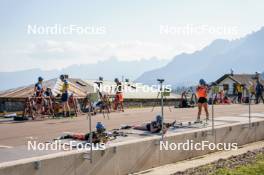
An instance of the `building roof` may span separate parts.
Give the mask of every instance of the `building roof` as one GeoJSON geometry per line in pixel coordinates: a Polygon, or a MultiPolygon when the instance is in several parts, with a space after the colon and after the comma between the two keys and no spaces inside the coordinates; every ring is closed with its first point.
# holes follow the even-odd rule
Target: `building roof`
{"type": "MultiPolygon", "coordinates": [[[[255,83],[257,78],[256,79],[256,74],[225,74],[225,75],[221,77],[217,80],[216,81],[217,85],[218,84],[227,78],[230,78],[231,79],[235,82],[239,84],[249,86],[255,83]]],[[[264,80],[260,77],[259,79],[260,83],[264,85],[264,80]]]]}
{"type": "MultiPolygon", "coordinates": [[[[132,82],[124,82],[122,83],[124,90],[123,89],[124,99],[156,99],[158,95],[158,92],[147,91],[150,87],[151,86],[141,84],[137,84],[132,82]]],[[[79,79],[69,78],[69,92],[74,94],[77,97],[85,97],[90,93],[97,93],[97,87],[98,80],[83,80],[79,79]]],[[[6,91],[0,92],[0,98],[24,98],[33,96],[34,92],[34,84],[30,84],[32,85],[17,88],[8,90],[6,91]]],[[[62,87],[63,83],[58,77],[57,79],[53,79],[45,81],[43,81],[43,87],[46,88],[51,88],[52,91],[54,96],[61,93],[60,90],[62,87]]],[[[105,81],[100,81],[101,83],[100,82],[102,89],[102,94],[106,94],[114,96],[115,94],[116,83],[114,81],[110,81],[104,80],[105,81]]],[[[181,99],[180,95],[175,94],[170,92],[169,96],[166,96],[167,99],[181,99]]]]}
{"type": "MultiPolygon", "coordinates": [[[[93,92],[93,87],[92,87],[88,84],[82,80],[80,79],[69,78],[68,80],[69,82],[69,92],[74,94],[77,97],[84,97],[89,93],[93,92]]],[[[32,85],[17,88],[8,90],[0,93],[0,97],[11,98],[24,98],[28,97],[33,96],[34,92],[34,84],[30,84],[32,85]]],[[[55,96],[60,93],[60,89],[62,88],[63,83],[58,77],[57,79],[53,79],[45,81],[43,81],[43,87],[46,88],[51,88],[52,91],[55,96]]]]}

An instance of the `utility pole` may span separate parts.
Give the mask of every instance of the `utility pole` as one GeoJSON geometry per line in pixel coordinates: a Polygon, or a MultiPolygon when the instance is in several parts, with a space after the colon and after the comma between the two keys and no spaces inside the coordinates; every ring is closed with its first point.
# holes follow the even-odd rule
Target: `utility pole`
{"type": "Polygon", "coordinates": [[[161,99],[161,110],[162,124],[162,142],[164,138],[164,107],[163,94],[164,96],[163,91],[163,85],[164,79],[158,79],[156,80],[160,83],[160,87],[161,99]]]}

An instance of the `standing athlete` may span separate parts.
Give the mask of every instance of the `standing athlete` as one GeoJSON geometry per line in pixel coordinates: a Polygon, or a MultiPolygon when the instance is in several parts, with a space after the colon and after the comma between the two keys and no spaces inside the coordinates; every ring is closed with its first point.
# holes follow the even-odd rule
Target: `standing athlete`
{"type": "Polygon", "coordinates": [[[257,105],[260,101],[261,98],[262,101],[264,105],[264,99],[263,94],[264,88],[262,84],[261,84],[259,80],[257,80],[256,88],[255,92],[256,90],[256,103],[257,105]]]}
{"type": "Polygon", "coordinates": [[[61,100],[63,108],[63,113],[64,117],[69,117],[70,115],[69,99],[69,83],[67,79],[66,79],[64,75],[62,75],[61,74],[60,79],[62,82],[63,83],[62,86],[61,90],[60,90],[62,94],[61,95],[61,100]]]}
{"type": "Polygon", "coordinates": [[[41,113],[44,111],[42,103],[43,101],[43,94],[44,90],[43,86],[42,82],[43,84],[43,79],[42,77],[38,77],[38,82],[35,84],[34,89],[34,93],[36,105],[36,110],[41,113]]]}
{"type": "Polygon", "coordinates": [[[124,112],[123,103],[123,94],[122,90],[123,90],[122,84],[117,78],[114,80],[116,84],[115,92],[116,91],[115,99],[114,110],[118,110],[117,109],[120,104],[120,109],[123,113],[124,112]]]}
{"type": "Polygon", "coordinates": [[[208,86],[206,84],[205,80],[201,79],[200,78],[199,84],[196,90],[198,98],[198,112],[197,119],[195,123],[200,123],[201,121],[200,122],[200,118],[202,111],[202,109],[203,107],[206,113],[206,120],[209,120],[208,103],[207,96],[208,86]]]}

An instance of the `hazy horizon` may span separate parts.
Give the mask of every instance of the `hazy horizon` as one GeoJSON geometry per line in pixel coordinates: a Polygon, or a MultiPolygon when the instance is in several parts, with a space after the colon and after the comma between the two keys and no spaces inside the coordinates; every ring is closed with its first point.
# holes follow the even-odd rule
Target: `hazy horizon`
{"type": "Polygon", "coordinates": [[[170,0],[165,1],[136,0],[132,2],[126,1],[85,1],[81,0],[75,1],[12,1],[0,1],[0,20],[1,24],[0,33],[0,59],[2,63],[0,67],[1,72],[34,69],[49,70],[62,69],[72,65],[91,64],[100,61],[104,61],[114,57],[121,61],[129,61],[154,58],[162,60],[171,60],[173,57],[182,53],[191,53],[201,49],[208,45],[216,39],[223,39],[232,40],[237,39],[260,29],[264,24],[264,19],[255,17],[264,15],[262,8],[264,4],[263,1],[230,1],[225,0],[216,2],[207,0],[200,2],[188,0],[183,2],[170,0]],[[83,28],[88,27],[89,34],[77,34],[76,31],[70,34],[48,33],[43,33],[43,29],[52,28],[60,28],[72,26],[83,28]],[[35,34],[31,33],[34,26],[42,32],[35,34]]]}

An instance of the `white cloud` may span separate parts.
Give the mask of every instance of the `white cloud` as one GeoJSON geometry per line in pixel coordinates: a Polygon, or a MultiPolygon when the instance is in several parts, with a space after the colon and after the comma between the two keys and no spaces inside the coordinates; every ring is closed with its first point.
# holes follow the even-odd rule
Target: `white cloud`
{"type": "Polygon", "coordinates": [[[1,51],[0,55],[5,55],[1,58],[9,58],[1,68],[4,71],[8,71],[35,68],[39,68],[47,70],[54,69],[60,69],[75,64],[83,64],[94,63],[114,57],[120,60],[138,60],[144,58],[146,59],[154,57],[161,59],[170,59],[176,55],[184,51],[187,52],[191,52],[197,49],[197,47],[183,42],[172,43],[166,42],[161,43],[159,42],[146,42],[137,40],[131,41],[100,42],[90,41],[71,41],[49,40],[41,40],[36,42],[19,46],[15,46],[11,50],[1,51]]]}
{"type": "Polygon", "coordinates": [[[176,55],[178,51],[184,49],[189,50],[191,46],[185,45],[172,45],[159,43],[136,41],[112,42],[96,43],[87,41],[87,42],[58,41],[53,40],[44,40],[28,45],[23,52],[25,55],[31,59],[33,63],[44,69],[48,69],[61,68],[74,64],[81,64],[94,63],[100,60],[100,61],[108,59],[111,57],[115,57],[121,60],[137,60],[143,58],[147,58],[156,57],[162,59],[169,59],[176,55]],[[180,47],[182,49],[175,49],[180,47]],[[49,63],[51,64],[44,64],[49,63]]]}

